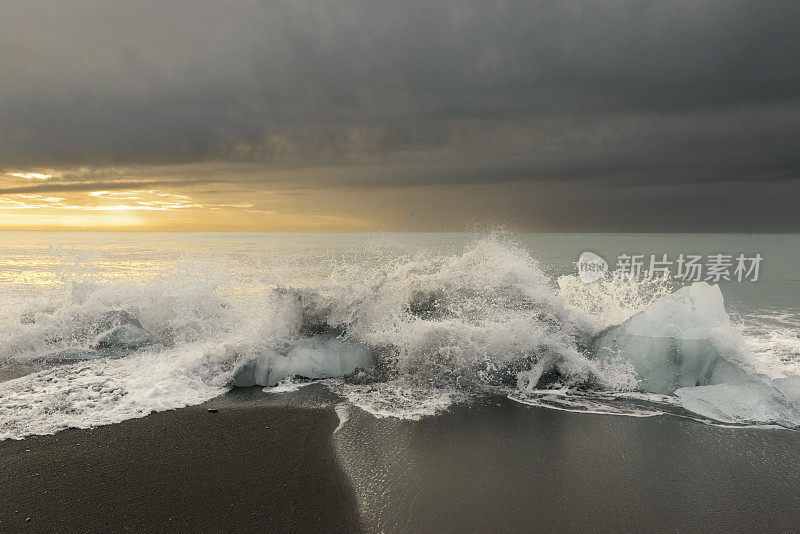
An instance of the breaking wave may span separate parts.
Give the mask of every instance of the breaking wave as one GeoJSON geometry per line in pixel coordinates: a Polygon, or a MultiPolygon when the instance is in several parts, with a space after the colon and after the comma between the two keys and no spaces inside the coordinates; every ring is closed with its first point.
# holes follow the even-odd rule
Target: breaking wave
{"type": "Polygon", "coordinates": [[[584,285],[575,276],[547,277],[534,257],[510,237],[496,235],[478,239],[454,254],[414,251],[375,260],[339,262],[324,276],[311,276],[292,284],[270,272],[183,263],[150,278],[102,283],[74,281],[36,293],[5,290],[2,305],[7,312],[0,320],[0,368],[24,367],[28,374],[0,383],[0,440],[116,422],[157,411],[200,403],[236,386],[285,387],[294,380],[339,377],[328,386],[358,407],[376,415],[415,418],[432,415],[476,393],[500,393],[524,403],[583,411],[644,415],[682,411],[720,422],[798,426],[794,378],[800,371],[797,341],[790,318],[771,318],[786,326],[755,334],[721,319],[701,332],[712,348],[682,341],[683,331],[659,331],[643,346],[624,332],[634,322],[656,325],[659,321],[648,310],[668,309],[672,326],[698,320],[695,316],[678,317],[687,298],[691,309],[703,301],[717,314],[723,301],[700,289],[685,299],[665,279],[642,283],[606,280],[584,285]],[[659,364],[677,359],[712,366],[721,374],[722,360],[743,375],[719,381],[704,368],[695,376],[679,365],[685,376],[656,390],[647,387],[656,380],[642,373],[673,373],[675,368],[659,364]],[[612,346],[599,346],[614,331],[612,346]],[[642,355],[634,349],[646,346],[651,353],[642,355]]]}

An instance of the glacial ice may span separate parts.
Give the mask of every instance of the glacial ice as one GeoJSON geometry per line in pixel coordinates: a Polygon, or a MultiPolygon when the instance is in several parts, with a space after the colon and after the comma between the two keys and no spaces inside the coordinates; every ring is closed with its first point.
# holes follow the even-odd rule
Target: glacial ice
{"type": "Polygon", "coordinates": [[[800,406],[800,376],[793,376],[785,378],[772,379],[772,385],[778,389],[789,402],[796,406],[800,406]]]}
{"type": "Polygon", "coordinates": [[[110,312],[106,315],[101,323],[102,332],[96,336],[91,346],[97,349],[109,348],[129,350],[141,347],[152,343],[153,339],[152,335],[146,330],[142,326],[138,319],[132,314],[124,310],[110,312]]]}
{"type": "Polygon", "coordinates": [[[641,389],[648,392],[663,394],[673,394],[675,389],[745,380],[746,373],[720,356],[712,341],[715,332],[730,327],[730,321],[725,309],[722,295],[718,287],[699,282],[683,288],[656,301],[647,309],[633,316],[620,325],[609,329],[595,339],[593,347],[596,358],[621,358],[633,366],[641,389]]]}
{"type": "Polygon", "coordinates": [[[753,378],[739,383],[723,383],[699,387],[681,388],[675,392],[680,399],[683,407],[699,415],[718,421],[737,424],[762,423],[776,424],[786,427],[796,427],[800,421],[800,409],[777,388],[757,378],[753,378]]]}
{"type": "Polygon", "coordinates": [[[775,424],[792,427],[800,425],[800,377],[770,379],[764,375],[752,373],[726,359],[717,349],[713,341],[732,332],[720,288],[701,282],[683,288],[654,302],[649,308],[633,316],[621,325],[609,329],[595,339],[593,349],[596,358],[620,358],[633,366],[640,388],[648,392],[678,396],[682,407],[701,416],[722,422],[740,424],[775,424]]]}
{"type": "Polygon", "coordinates": [[[319,335],[300,340],[295,343],[283,354],[269,350],[242,364],[234,374],[233,385],[242,387],[253,386],[274,386],[283,379],[295,376],[316,379],[345,376],[359,368],[365,368],[373,365],[373,358],[370,352],[354,344],[330,336],[319,335]]]}

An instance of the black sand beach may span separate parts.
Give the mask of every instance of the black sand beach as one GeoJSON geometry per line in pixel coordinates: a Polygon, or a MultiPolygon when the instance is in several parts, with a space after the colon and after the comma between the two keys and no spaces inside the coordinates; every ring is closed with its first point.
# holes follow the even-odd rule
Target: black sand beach
{"type": "Polygon", "coordinates": [[[787,430],[718,427],[672,416],[646,418],[572,413],[523,405],[497,397],[466,405],[453,407],[444,415],[415,422],[373,418],[357,411],[337,435],[337,449],[364,505],[361,520],[376,531],[482,532],[797,532],[800,527],[800,432],[787,430]]]}
{"type": "Polygon", "coordinates": [[[336,398],[317,385],[290,394],[264,395],[259,388],[238,390],[201,405],[89,430],[69,430],[53,435],[0,443],[0,499],[0,532],[137,531],[274,532],[295,531],[478,532],[648,531],[787,532],[800,529],[800,433],[786,430],[721,428],[674,417],[638,418],[570,413],[524,406],[496,396],[453,408],[443,415],[415,422],[376,418],[351,407],[349,421],[337,432],[336,398]]]}
{"type": "Polygon", "coordinates": [[[357,508],[352,490],[335,460],[331,436],[338,423],[334,410],[310,406],[287,407],[259,402],[266,397],[259,388],[232,393],[200,406],[153,414],[146,417],[88,430],[67,430],[54,435],[0,442],[0,532],[175,532],[282,532],[286,531],[349,532],[358,530],[357,508]],[[218,414],[206,411],[212,406],[219,409],[218,414]]]}

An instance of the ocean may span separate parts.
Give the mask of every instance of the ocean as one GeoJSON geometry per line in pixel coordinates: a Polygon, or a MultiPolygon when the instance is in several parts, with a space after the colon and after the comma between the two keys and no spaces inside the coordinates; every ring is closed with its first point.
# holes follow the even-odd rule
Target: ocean
{"type": "Polygon", "coordinates": [[[484,397],[499,395],[514,403],[569,412],[607,413],[625,417],[684,417],[710,425],[798,428],[800,424],[800,235],[520,234],[500,231],[482,234],[422,233],[264,233],[2,232],[0,240],[0,440],[110,424],[161,411],[199,404],[239,387],[262,386],[264,395],[281,395],[315,381],[342,400],[336,409],[344,426],[352,416],[425,421],[484,397]],[[584,251],[603,257],[611,272],[625,257],[642,257],[643,275],[639,280],[607,274],[602,280],[584,283],[575,264],[584,251]],[[680,278],[676,258],[698,255],[706,270],[696,280],[680,278]],[[662,260],[667,255],[669,276],[646,277],[651,257],[662,260]],[[756,272],[735,272],[738,256],[761,259],[756,272]],[[715,276],[708,266],[720,253],[730,264],[715,276]]]}

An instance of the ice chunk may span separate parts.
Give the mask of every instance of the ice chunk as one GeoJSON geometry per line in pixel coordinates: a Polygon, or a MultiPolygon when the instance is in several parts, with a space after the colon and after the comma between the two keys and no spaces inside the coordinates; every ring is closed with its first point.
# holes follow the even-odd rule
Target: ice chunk
{"type": "Polygon", "coordinates": [[[786,378],[780,378],[772,380],[773,386],[777,388],[789,402],[796,406],[800,406],[800,376],[793,376],[786,378]]]}
{"type": "Polygon", "coordinates": [[[680,399],[683,407],[702,416],[718,421],[732,423],[746,423],[775,424],[787,427],[796,427],[800,422],[800,411],[779,389],[757,379],[751,379],[741,383],[729,383],[678,389],[675,393],[680,399]]]}
{"type": "Polygon", "coordinates": [[[625,330],[633,334],[650,337],[674,337],[684,339],[707,339],[711,329],[730,326],[730,320],[725,310],[723,296],[718,286],[699,282],[678,290],[657,300],[646,310],[635,315],[623,324],[625,330]]]}
{"type": "Polygon", "coordinates": [[[288,377],[299,376],[315,379],[344,376],[360,368],[365,368],[373,365],[373,357],[368,351],[355,344],[327,336],[319,335],[311,338],[303,339],[291,346],[284,356],[271,350],[264,353],[240,366],[234,374],[233,385],[242,387],[258,385],[263,386],[274,386],[280,381],[288,377]]]}
{"type": "Polygon", "coordinates": [[[743,381],[747,376],[744,372],[720,356],[711,340],[714,330],[730,327],[730,323],[719,287],[700,282],[683,288],[654,302],[649,308],[633,316],[621,325],[613,327],[597,337],[592,345],[597,358],[620,358],[632,365],[636,373],[640,388],[652,393],[670,394],[679,388],[743,381]]]}
{"type": "Polygon", "coordinates": [[[273,351],[268,351],[264,352],[257,357],[247,361],[239,367],[234,374],[233,385],[240,387],[248,387],[258,385],[266,386],[267,385],[274,386],[279,382],[279,378],[271,379],[273,364],[280,359],[285,357],[273,351]]]}
{"type": "Polygon", "coordinates": [[[102,332],[96,336],[91,345],[94,348],[131,349],[137,348],[152,343],[153,339],[152,335],[146,330],[142,326],[136,317],[125,310],[111,312],[105,316],[100,326],[102,332]]]}

